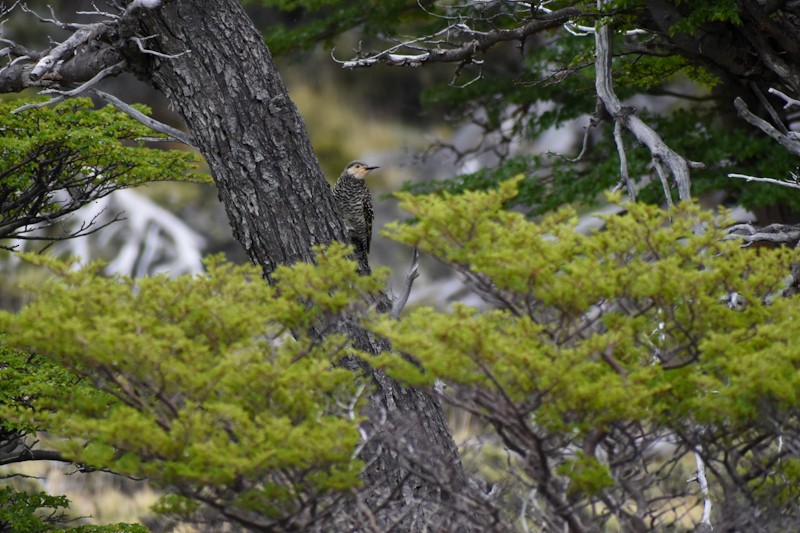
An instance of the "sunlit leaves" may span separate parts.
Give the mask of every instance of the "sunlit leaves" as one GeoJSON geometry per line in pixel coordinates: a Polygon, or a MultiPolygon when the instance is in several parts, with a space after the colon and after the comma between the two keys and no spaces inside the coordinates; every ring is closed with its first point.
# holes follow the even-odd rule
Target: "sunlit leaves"
{"type": "Polygon", "coordinates": [[[363,388],[351,372],[333,365],[349,352],[347,337],[333,333],[320,338],[306,334],[311,327],[325,329],[340,312],[355,311],[362,296],[382,286],[378,277],[359,277],[344,245],[317,248],[317,266],[302,264],[276,269],[274,286],[263,282],[256,267],[235,267],[215,257],[207,261],[207,274],[198,277],[102,278],[97,275],[101,265],[95,264],[81,270],[43,256],[27,256],[29,262],[49,268],[55,277],[35,288],[36,300],[17,314],[1,314],[0,324],[8,343],[48,357],[94,386],[66,389],[41,387],[33,404],[8,404],[3,415],[29,420],[64,438],[54,443],[65,455],[81,463],[128,475],[145,476],[156,484],[184,488],[185,496],[202,487],[236,487],[236,499],[251,509],[275,518],[298,510],[307,500],[357,486],[360,463],[351,458],[359,438],[357,430],[363,388]]]}

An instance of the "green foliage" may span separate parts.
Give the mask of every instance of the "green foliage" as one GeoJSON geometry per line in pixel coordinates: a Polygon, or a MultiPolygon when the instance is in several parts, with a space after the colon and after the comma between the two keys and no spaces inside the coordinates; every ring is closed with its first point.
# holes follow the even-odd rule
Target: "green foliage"
{"type": "Polygon", "coordinates": [[[688,33],[693,33],[699,30],[702,25],[708,22],[730,22],[736,24],[742,23],[739,13],[740,8],[735,0],[703,0],[699,1],[695,0],[690,1],[686,0],[675,0],[676,6],[685,6],[691,9],[687,16],[674,24],[669,30],[671,35],[681,32],[688,33]]]}
{"type": "Polygon", "coordinates": [[[364,34],[370,36],[393,33],[402,24],[425,19],[416,2],[405,0],[372,0],[365,2],[343,2],[339,0],[274,0],[264,1],[250,0],[246,3],[261,3],[292,15],[293,22],[272,25],[265,33],[265,40],[273,54],[280,55],[295,51],[303,51],[311,49],[321,43],[327,47],[331,46],[334,39],[344,32],[362,25],[364,34]],[[298,17],[297,13],[302,13],[303,17],[298,17]]]}
{"type": "MultiPolygon", "coordinates": [[[[702,426],[722,462],[725,450],[740,446],[749,450],[738,467],[763,481],[763,464],[775,458],[774,450],[755,453],[747,443],[779,438],[767,420],[791,418],[800,399],[800,355],[792,347],[800,330],[797,299],[779,297],[790,266],[800,255],[793,249],[744,248],[727,238],[712,215],[688,204],[669,212],[646,204],[625,203],[626,215],[605,218],[605,230],[586,235],[576,232],[574,212],[566,208],[547,215],[537,223],[502,208],[516,196],[522,176],[505,182],[496,191],[420,196],[398,194],[402,207],[416,217],[414,224],[391,223],[384,232],[388,237],[431,254],[456,270],[499,305],[487,312],[457,304],[448,312],[417,308],[400,321],[377,318],[371,328],[390,339],[396,349],[419,360],[419,367],[386,353],[378,361],[398,379],[420,386],[431,386],[439,378],[452,386],[459,404],[493,422],[513,450],[525,447],[524,431],[537,433],[548,445],[568,450],[593,449],[599,436],[618,430],[693,434],[702,426]],[[729,306],[731,294],[738,295],[740,304],[729,306]]],[[[576,497],[590,498],[619,483],[594,457],[578,455],[557,467],[576,497]]],[[[795,480],[792,463],[770,464],[769,494],[786,494],[795,480]]]]}
{"type": "MultiPolygon", "coordinates": [[[[4,342],[4,338],[0,336],[0,382],[4,383],[0,390],[0,405],[5,409],[21,410],[34,408],[38,397],[43,393],[47,396],[57,390],[62,394],[67,394],[76,387],[82,385],[79,378],[62,367],[37,354],[24,353],[10,348],[4,342]]],[[[6,420],[0,422],[0,426],[7,430],[33,431],[38,429],[30,419],[18,419],[16,424],[6,420]]]]}
{"type": "MultiPolygon", "coordinates": [[[[0,340],[0,434],[0,440],[22,438],[39,430],[48,430],[35,414],[55,397],[67,397],[73,394],[86,395],[94,393],[91,385],[74,373],[38,354],[23,353],[6,346],[4,335],[0,340]]],[[[30,533],[42,531],[52,531],[56,525],[77,532],[120,532],[143,533],[147,530],[140,525],[118,524],[102,526],[73,526],[72,518],[68,515],[69,503],[65,496],[54,496],[41,492],[28,492],[7,486],[0,489],[0,529],[23,533],[30,533]]]]}
{"type": "Polygon", "coordinates": [[[636,56],[626,60],[618,61],[618,65],[615,71],[614,82],[624,87],[628,90],[635,89],[657,89],[663,85],[665,79],[674,79],[682,74],[703,88],[709,89],[717,85],[719,79],[701,67],[695,66],[683,57],[675,56],[660,57],[642,56],[636,56]]]}
{"type": "MultiPolygon", "coordinates": [[[[111,106],[94,110],[90,99],[78,98],[56,105],[31,109],[14,114],[10,112],[27,102],[20,100],[3,100],[0,104],[0,140],[2,147],[0,154],[0,188],[12,190],[23,190],[43,175],[68,180],[88,167],[96,169],[108,179],[116,180],[119,186],[132,186],[154,181],[179,181],[188,179],[186,173],[195,159],[190,153],[149,149],[135,144],[137,138],[154,137],[153,131],[111,106]]],[[[137,106],[140,111],[149,112],[145,106],[137,106]]]]}
{"type": "Polygon", "coordinates": [[[601,493],[604,489],[608,489],[614,485],[614,480],[611,475],[607,466],[603,464],[593,457],[589,457],[582,453],[578,453],[574,458],[567,460],[559,466],[558,471],[561,474],[569,477],[571,483],[568,490],[572,494],[583,494],[596,495],[601,493]]]}
{"type": "Polygon", "coordinates": [[[54,527],[41,518],[40,510],[50,510],[57,513],[69,506],[66,497],[60,496],[51,496],[41,492],[30,494],[16,491],[9,486],[0,488],[0,528],[4,531],[10,530],[29,533],[51,531],[54,527]]]}
{"type": "Polygon", "coordinates": [[[18,100],[0,101],[0,215],[0,239],[15,237],[37,224],[51,225],[54,220],[118,189],[160,180],[165,181],[208,180],[188,172],[195,166],[196,156],[190,153],[146,148],[136,139],[152,136],[151,130],[110,106],[93,111],[90,99],[75,99],[50,107],[33,108],[13,115],[12,111],[24,103],[18,100]]]}
{"type": "MultiPolygon", "coordinates": [[[[317,249],[317,266],[302,264],[276,269],[274,286],[262,282],[255,267],[235,267],[215,257],[207,261],[208,274],[196,277],[128,279],[99,277],[102,264],[96,263],[75,272],[70,264],[41,256],[25,256],[26,261],[49,268],[56,277],[34,288],[36,300],[17,314],[0,314],[0,326],[9,344],[40,354],[78,375],[93,387],[41,387],[34,406],[12,401],[2,407],[2,417],[46,427],[50,433],[62,438],[52,444],[75,462],[128,475],[141,476],[188,497],[206,501],[224,501],[229,510],[252,512],[278,520],[329,494],[350,490],[359,483],[360,463],[351,457],[358,439],[360,386],[350,371],[332,366],[349,351],[347,337],[332,333],[322,339],[304,332],[330,328],[342,312],[356,312],[362,295],[382,287],[379,277],[359,277],[344,245],[317,249]]],[[[185,500],[172,498],[162,502],[160,509],[186,514],[185,500]]]]}
{"type": "Polygon", "coordinates": [[[102,526],[89,525],[79,526],[74,528],[70,528],[69,531],[76,533],[147,533],[148,529],[142,525],[136,524],[132,524],[116,523],[118,524],[100,525],[102,526]]]}
{"type": "Polygon", "coordinates": [[[87,526],[67,527],[71,521],[64,513],[69,504],[66,497],[49,495],[43,492],[26,493],[14,490],[11,486],[0,487],[0,530],[18,533],[40,533],[52,531],[58,529],[66,529],[72,532],[79,533],[146,533],[147,529],[140,525],[132,524],[117,524],[102,526],[87,526]]]}

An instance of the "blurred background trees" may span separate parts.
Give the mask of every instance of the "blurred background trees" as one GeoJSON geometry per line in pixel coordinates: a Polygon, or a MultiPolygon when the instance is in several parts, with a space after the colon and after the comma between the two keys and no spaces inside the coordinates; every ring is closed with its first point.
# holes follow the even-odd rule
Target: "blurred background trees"
{"type": "MultiPolygon", "coordinates": [[[[588,216],[597,208],[623,212],[624,206],[606,204],[603,192],[616,187],[634,191],[638,200],[665,205],[666,199],[657,159],[623,126],[615,139],[615,124],[625,124],[624,112],[640,117],[685,159],[704,164],[691,169],[692,194],[705,205],[733,207],[730,234],[746,242],[777,242],[795,246],[797,154],[794,150],[798,92],[798,3],[793,1],[717,0],[682,2],[620,0],[601,3],[568,1],[428,2],[382,1],[353,3],[333,1],[245,2],[246,7],[276,58],[307,126],[319,161],[332,182],[346,162],[357,157],[383,168],[371,184],[376,196],[402,188],[415,193],[493,189],[511,176],[523,175],[516,196],[505,198],[505,206],[535,217],[569,204],[584,216],[580,227],[606,224],[588,216]],[[613,116],[596,100],[595,25],[606,24],[611,30],[614,87],[625,107],[621,116],[613,116]],[[453,61],[418,59],[434,50],[458,51],[453,61]],[[732,173],[782,182],[789,187],[728,177],[732,173]],[[624,147],[629,183],[621,181],[620,146],[624,147]],[[539,28],[521,36],[514,32],[526,27],[539,28]]],[[[50,248],[53,253],[110,260],[107,272],[138,276],[168,271],[173,275],[200,272],[202,255],[223,250],[233,261],[246,261],[210,185],[162,183],[110,195],[51,229],[46,236],[71,235],[102,209],[113,218],[123,212],[125,219],[85,238],[59,241],[50,248]]],[[[444,309],[453,299],[484,307],[484,297],[497,304],[496,281],[473,293],[449,270],[423,259],[426,272],[411,297],[444,309]]],[[[183,127],[162,96],[127,73],[104,81],[101,87],[129,102],[146,103],[161,122],[183,127]]],[[[619,493],[609,495],[603,512],[589,496],[605,473],[591,461],[569,463],[591,490],[571,496],[604,520],[632,520],[619,493]]],[[[35,49],[70,35],[51,24],[32,24],[32,15],[17,8],[5,24],[5,36],[35,49]]],[[[4,263],[3,301],[12,310],[27,296],[18,289],[19,278],[34,275],[9,253],[4,263]]],[[[792,449],[779,433],[757,434],[741,448],[769,452],[751,460],[761,466],[792,449]]],[[[49,2],[60,21],[96,21],[91,2],[49,2]]],[[[398,267],[407,251],[376,235],[372,263],[398,267]]],[[[376,202],[379,225],[402,216],[389,197],[376,202]]],[[[476,462],[485,479],[505,479],[503,467],[486,473],[489,451],[476,462]]],[[[457,435],[483,432],[483,424],[468,424],[462,411],[457,435]]],[[[757,497],[796,498],[780,484],[757,497]]],[[[132,180],[122,185],[175,177],[166,172],[132,180]]],[[[26,4],[45,18],[52,16],[43,1],[26,4]]],[[[769,485],[773,482],[760,471],[744,481],[769,485]]],[[[686,468],[679,454],[676,461],[662,464],[658,468],[686,468]]],[[[458,270],[458,264],[432,247],[429,251],[458,270]]],[[[30,241],[7,242],[18,249],[33,249],[30,241]]],[[[668,196],[677,202],[675,184],[667,181],[668,196]]],[[[691,442],[708,450],[708,442],[696,435],[691,442]]],[[[459,375],[440,374],[457,383],[459,375]]],[[[566,450],[575,442],[558,442],[566,450]]]]}

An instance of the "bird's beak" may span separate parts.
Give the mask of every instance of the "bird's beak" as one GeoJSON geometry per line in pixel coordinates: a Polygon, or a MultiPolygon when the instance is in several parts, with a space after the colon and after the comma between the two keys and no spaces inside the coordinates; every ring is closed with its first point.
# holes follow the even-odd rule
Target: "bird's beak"
{"type": "Polygon", "coordinates": [[[369,171],[380,168],[379,166],[373,166],[369,167],[365,167],[365,170],[369,171]]]}

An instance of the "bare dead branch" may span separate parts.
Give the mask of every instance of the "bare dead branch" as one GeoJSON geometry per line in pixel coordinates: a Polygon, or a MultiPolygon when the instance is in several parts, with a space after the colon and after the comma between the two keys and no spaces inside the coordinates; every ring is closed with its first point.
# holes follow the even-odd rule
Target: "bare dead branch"
{"type": "Polygon", "coordinates": [[[47,89],[41,92],[41,94],[57,94],[66,97],[75,97],[90,89],[105,78],[121,73],[125,69],[126,62],[122,61],[101,70],[101,71],[89,80],[74,89],[66,91],[55,89],[47,89]]]}
{"type": "Polygon", "coordinates": [[[800,100],[790,97],[781,91],[773,88],[768,89],[769,94],[770,93],[780,97],[786,102],[783,109],[788,109],[792,107],[800,107],[800,100]]]}
{"type": "Polygon", "coordinates": [[[30,72],[29,76],[32,81],[36,81],[40,79],[47,73],[51,71],[64,56],[75,51],[79,47],[95,39],[101,34],[107,31],[107,26],[103,23],[98,23],[92,25],[79,28],[66,40],[54,48],[46,55],[40,59],[30,72]]]}
{"type": "Polygon", "coordinates": [[[618,151],[620,162],[620,176],[627,189],[629,198],[632,202],[636,200],[636,193],[630,178],[628,170],[627,160],[624,143],[622,136],[622,125],[621,121],[615,121],[614,134],[615,143],[618,151]]]}
{"type": "Polygon", "coordinates": [[[61,29],[66,30],[75,31],[89,27],[87,25],[79,24],[65,23],[57,19],[57,18],[53,9],[50,5],[47,6],[51,14],[51,18],[47,18],[40,15],[34,10],[29,8],[26,4],[22,4],[21,8],[23,12],[28,13],[36,17],[40,22],[54,25],[61,29]]]}
{"type": "Polygon", "coordinates": [[[798,181],[798,175],[794,173],[791,173],[792,181],[787,181],[770,178],[758,177],[749,175],[734,173],[730,173],[726,176],[733,178],[743,179],[749,182],[763,182],[790,188],[800,189],[800,181],[798,181]]]}
{"type": "Polygon", "coordinates": [[[794,245],[800,241],[800,225],[772,224],[761,228],[757,228],[750,224],[737,224],[727,228],[727,239],[739,239],[747,245],[755,243],[764,242],[779,244],[790,244],[794,245]]]}
{"type": "Polygon", "coordinates": [[[7,53],[19,59],[21,57],[26,57],[32,59],[40,59],[43,55],[42,53],[28,48],[8,39],[0,38],[0,44],[6,45],[7,53]]]}
{"type": "Polygon", "coordinates": [[[415,247],[413,251],[411,263],[407,272],[405,282],[402,291],[393,304],[390,314],[392,318],[397,319],[404,308],[408,300],[414,281],[419,275],[419,253],[418,248],[415,247]]]}
{"type": "MultiPolygon", "coordinates": [[[[74,90],[81,92],[103,77],[113,74],[106,70],[100,78],[94,78],[106,69],[125,60],[120,44],[133,37],[137,27],[136,23],[144,10],[155,9],[164,3],[160,0],[134,0],[123,9],[117,2],[110,4],[121,10],[119,14],[103,12],[96,8],[91,14],[102,16],[105,20],[89,24],[77,24],[61,22],[54,16],[44,17],[23,6],[24,10],[42,21],[74,32],[67,39],[45,52],[30,50],[7,39],[0,40],[5,46],[2,53],[15,59],[0,71],[0,92],[18,92],[28,87],[48,87],[67,92],[74,90]],[[73,84],[85,84],[79,89],[70,89],[73,84]],[[92,83],[85,83],[94,79],[92,83]]],[[[143,54],[153,51],[143,50],[143,54]]]]}
{"type": "Polygon", "coordinates": [[[710,519],[712,507],[711,498],[709,492],[708,484],[705,472],[705,465],[699,451],[694,451],[693,453],[696,464],[696,474],[690,479],[687,482],[697,481],[698,482],[703,499],[703,511],[700,523],[701,525],[706,526],[710,529],[713,529],[710,519]]]}
{"type": "Polygon", "coordinates": [[[751,89],[758,99],[761,104],[768,113],[777,129],[783,134],[787,134],[788,130],[784,124],[776,111],[760,89],[753,81],[749,84],[751,89]]]}
{"type": "Polygon", "coordinates": [[[180,53],[171,55],[162,53],[147,48],[143,45],[144,41],[157,37],[154,35],[146,37],[134,37],[130,38],[137,44],[139,50],[144,54],[154,55],[154,56],[167,59],[174,59],[186,54],[190,53],[190,50],[186,50],[180,53]]]}
{"type": "Polygon", "coordinates": [[[410,48],[410,45],[432,39],[443,32],[439,31],[424,38],[413,39],[380,52],[347,61],[335,60],[345,68],[349,69],[369,67],[379,63],[395,66],[405,66],[416,67],[428,63],[464,63],[476,62],[475,56],[502,42],[521,41],[534,34],[563,25],[571,19],[584,14],[584,9],[577,7],[567,7],[544,15],[514,29],[499,29],[486,32],[479,32],[471,29],[462,23],[449,25],[447,29],[473,38],[451,48],[430,48],[419,54],[407,54],[397,53],[405,45],[410,48]]]}
{"type": "Polygon", "coordinates": [[[672,194],[671,193],[667,174],[663,166],[659,160],[654,158],[653,163],[655,169],[661,183],[668,207],[671,209],[673,206],[672,194]]]}
{"type": "Polygon", "coordinates": [[[36,109],[56,104],[65,100],[67,96],[57,96],[47,101],[41,102],[36,102],[25,104],[11,111],[12,114],[18,114],[30,109],[36,109]]]}
{"type": "Polygon", "coordinates": [[[763,132],[771,137],[787,150],[796,155],[800,156],[800,142],[794,139],[788,135],[783,133],[778,130],[768,122],[762,119],[751,112],[744,101],[738,97],[734,101],[734,105],[740,117],[763,132]]]}
{"type": "Polygon", "coordinates": [[[124,71],[126,64],[124,60],[103,69],[97,73],[91,78],[76,88],[66,91],[53,88],[43,90],[40,94],[54,94],[59,95],[44,102],[30,103],[19,107],[10,112],[13,114],[17,114],[33,108],[39,108],[58,103],[69,97],[75,97],[90,89],[105,78],[116,75],[124,71]]]}
{"type": "MultiPolygon", "coordinates": [[[[670,171],[677,185],[679,198],[683,200],[691,200],[689,164],[687,160],[672,150],[655,131],[637,116],[628,108],[623,107],[613,88],[611,69],[611,55],[610,27],[600,22],[595,33],[596,51],[596,74],[595,83],[598,96],[611,116],[634,135],[636,139],[648,148],[654,161],[663,163],[670,171]]],[[[603,0],[598,0],[601,5],[603,0]]]]}
{"type": "MultiPolygon", "coordinates": [[[[164,134],[177,141],[190,146],[195,147],[196,145],[191,137],[183,132],[166,124],[160,122],[146,115],[112,95],[96,89],[92,89],[92,93],[102,100],[112,105],[119,110],[127,114],[134,119],[155,131],[164,134]]],[[[163,141],[165,139],[158,139],[163,141]]]]}

